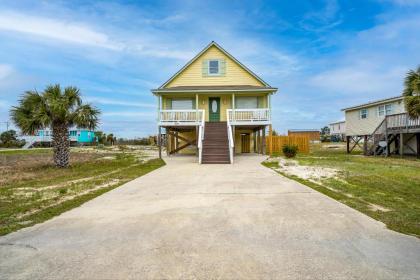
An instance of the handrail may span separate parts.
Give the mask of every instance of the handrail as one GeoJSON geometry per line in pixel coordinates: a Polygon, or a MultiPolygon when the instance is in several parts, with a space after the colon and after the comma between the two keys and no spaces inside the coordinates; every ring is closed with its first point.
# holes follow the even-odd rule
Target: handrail
{"type": "Polygon", "coordinates": [[[202,142],[204,139],[205,121],[205,117],[204,110],[201,111],[203,111],[200,125],[199,126],[199,133],[197,141],[198,142],[197,144],[199,152],[199,164],[203,163],[202,162],[202,149],[203,151],[202,145],[203,147],[202,142]]]}
{"type": "Polygon", "coordinates": [[[228,117],[227,122],[228,137],[229,147],[229,151],[230,163],[233,164],[233,159],[234,147],[234,143],[233,138],[231,125],[230,120],[228,117]]]}

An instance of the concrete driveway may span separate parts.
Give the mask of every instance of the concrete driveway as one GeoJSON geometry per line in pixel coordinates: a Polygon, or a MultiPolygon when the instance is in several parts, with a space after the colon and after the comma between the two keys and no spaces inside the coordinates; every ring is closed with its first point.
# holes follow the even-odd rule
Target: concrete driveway
{"type": "Polygon", "coordinates": [[[187,157],[168,158],[166,166],[126,184],[79,207],[49,221],[0,238],[0,278],[7,279],[78,279],[211,278],[348,279],[420,279],[420,240],[388,230],[380,223],[307,187],[283,177],[259,164],[263,158],[258,156],[238,157],[235,165],[198,165],[187,157]]]}

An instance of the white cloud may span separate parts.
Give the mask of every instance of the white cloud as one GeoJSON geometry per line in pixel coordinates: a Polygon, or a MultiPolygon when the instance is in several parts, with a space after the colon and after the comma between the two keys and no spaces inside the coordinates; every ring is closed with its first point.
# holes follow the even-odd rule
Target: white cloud
{"type": "Polygon", "coordinates": [[[119,50],[123,48],[122,44],[113,41],[105,34],[94,30],[90,27],[83,24],[48,18],[31,16],[29,15],[9,11],[9,12],[0,12],[0,29],[7,31],[11,31],[24,33],[32,35],[39,36],[61,41],[65,41],[77,44],[87,45],[105,48],[115,50],[119,50]]]}
{"type": "Polygon", "coordinates": [[[156,112],[149,112],[131,111],[112,111],[108,112],[104,112],[103,111],[102,116],[107,117],[151,117],[156,116],[156,112]]]}
{"type": "Polygon", "coordinates": [[[11,65],[5,64],[0,64],[0,80],[2,80],[6,78],[12,74],[13,72],[13,67],[11,65]]]}
{"type": "Polygon", "coordinates": [[[85,97],[84,100],[91,103],[96,103],[105,105],[109,105],[126,106],[131,107],[150,108],[154,108],[157,106],[156,104],[140,102],[124,101],[114,99],[99,97],[85,97]]]}

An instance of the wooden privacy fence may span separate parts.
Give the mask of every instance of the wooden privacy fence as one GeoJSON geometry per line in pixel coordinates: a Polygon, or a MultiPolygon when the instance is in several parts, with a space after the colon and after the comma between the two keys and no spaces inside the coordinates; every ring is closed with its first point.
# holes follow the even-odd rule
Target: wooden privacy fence
{"type": "Polygon", "coordinates": [[[298,146],[298,153],[309,153],[309,137],[287,136],[268,136],[266,140],[267,140],[266,149],[268,154],[277,153],[282,153],[282,148],[285,144],[294,145],[298,146]]]}

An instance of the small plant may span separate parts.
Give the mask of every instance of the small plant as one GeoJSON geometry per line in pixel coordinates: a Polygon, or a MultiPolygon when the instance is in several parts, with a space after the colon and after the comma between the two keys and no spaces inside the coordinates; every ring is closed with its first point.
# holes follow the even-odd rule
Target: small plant
{"type": "Polygon", "coordinates": [[[285,144],[282,148],[283,153],[287,158],[291,158],[295,157],[298,151],[298,146],[296,145],[285,144]]]}

